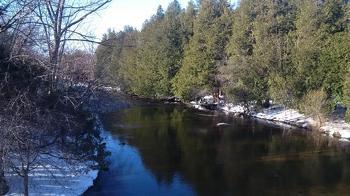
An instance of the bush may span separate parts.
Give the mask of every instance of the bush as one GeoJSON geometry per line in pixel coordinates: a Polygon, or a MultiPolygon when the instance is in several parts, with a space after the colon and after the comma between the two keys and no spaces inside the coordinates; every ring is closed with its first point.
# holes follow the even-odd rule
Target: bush
{"type": "Polygon", "coordinates": [[[326,92],[322,89],[320,90],[312,90],[310,91],[304,96],[299,104],[300,110],[306,114],[313,118],[317,121],[317,127],[320,127],[324,121],[326,117],[330,114],[331,109],[327,96],[326,92]]]}

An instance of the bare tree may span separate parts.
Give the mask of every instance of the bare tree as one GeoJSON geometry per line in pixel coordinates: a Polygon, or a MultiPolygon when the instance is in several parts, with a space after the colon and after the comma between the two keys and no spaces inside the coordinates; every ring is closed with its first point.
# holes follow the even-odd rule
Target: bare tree
{"type": "MultiPolygon", "coordinates": [[[[82,52],[67,53],[68,42],[79,41],[97,43],[96,39],[79,30],[86,18],[104,7],[110,0],[85,0],[81,1],[69,0],[2,0],[0,4],[0,130],[1,139],[0,144],[0,195],[5,194],[8,190],[4,174],[6,168],[10,168],[23,178],[24,194],[29,195],[29,173],[42,164],[41,156],[55,156],[56,158],[74,160],[80,162],[97,163],[91,160],[96,154],[95,148],[101,148],[98,138],[88,141],[80,135],[90,134],[80,130],[83,126],[81,121],[86,121],[86,117],[77,112],[85,100],[88,100],[90,89],[86,89],[82,92],[76,92],[68,90],[58,95],[47,93],[56,90],[58,81],[62,79],[62,75],[67,75],[77,81],[85,80],[85,78],[91,78],[92,72],[92,66],[83,68],[82,65],[94,63],[91,54],[82,52]],[[92,147],[76,154],[79,144],[92,147]],[[74,67],[75,73],[68,73],[70,67],[74,67]],[[68,69],[64,70],[63,61],[68,69]],[[78,62],[78,65],[73,65],[73,62],[78,62]]],[[[92,139],[97,134],[89,133],[93,135],[92,139]]]]}
{"type": "MultiPolygon", "coordinates": [[[[9,187],[5,179],[5,161],[6,147],[9,146],[5,143],[7,143],[7,140],[3,137],[1,142],[0,143],[0,195],[4,195],[5,194],[9,191],[9,187]]],[[[1,123],[0,128],[0,132],[4,137],[4,127],[5,123],[3,119],[1,117],[0,119],[0,123],[1,123]]]]}
{"type": "Polygon", "coordinates": [[[94,77],[94,73],[95,59],[94,54],[95,53],[81,50],[72,50],[72,51],[68,53],[63,55],[60,68],[59,67],[58,75],[64,75],[64,79],[75,83],[85,83],[91,81],[93,81],[94,77]]]}
{"type": "Polygon", "coordinates": [[[27,18],[34,9],[35,8],[34,4],[35,0],[2,0],[0,4],[0,33],[2,33],[12,28],[14,28],[18,25],[24,22],[24,19],[27,18]]]}
{"type": "Polygon", "coordinates": [[[45,40],[47,47],[52,74],[51,77],[51,85],[52,91],[56,86],[58,78],[57,73],[59,67],[67,44],[70,41],[83,41],[96,42],[95,37],[87,35],[87,34],[79,31],[79,28],[87,17],[95,13],[111,1],[112,0],[86,0],[82,1],[68,0],[38,0],[38,4],[35,13],[39,20],[45,35],[45,40]]]}

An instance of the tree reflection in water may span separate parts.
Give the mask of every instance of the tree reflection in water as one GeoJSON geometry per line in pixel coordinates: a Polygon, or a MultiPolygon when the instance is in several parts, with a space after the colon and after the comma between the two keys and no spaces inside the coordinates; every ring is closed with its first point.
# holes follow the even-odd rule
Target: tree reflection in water
{"type": "MultiPolygon", "coordinates": [[[[350,188],[350,156],[345,152],[344,148],[340,148],[325,137],[301,130],[285,129],[254,120],[244,119],[238,119],[215,113],[206,113],[195,111],[181,107],[152,105],[154,106],[137,106],[111,114],[106,115],[103,120],[106,128],[119,138],[137,150],[144,165],[155,177],[159,186],[171,186],[175,178],[180,176],[183,181],[194,189],[195,194],[201,195],[313,195],[327,194],[338,195],[345,195],[350,188]],[[229,126],[216,126],[222,121],[230,124],[229,126]]],[[[114,187],[104,187],[109,190],[114,187]]]]}

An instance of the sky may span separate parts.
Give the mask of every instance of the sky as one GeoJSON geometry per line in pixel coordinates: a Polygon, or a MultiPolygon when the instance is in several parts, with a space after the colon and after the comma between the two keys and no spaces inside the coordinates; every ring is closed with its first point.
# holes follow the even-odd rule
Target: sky
{"type": "MultiPolygon", "coordinates": [[[[167,7],[173,0],[113,0],[106,8],[102,10],[95,16],[90,20],[88,29],[98,38],[101,38],[108,28],[113,29],[117,31],[123,30],[124,26],[128,25],[136,28],[140,30],[145,20],[149,18],[155,13],[159,5],[161,5],[165,11],[167,7]]],[[[187,7],[189,0],[178,0],[183,8],[187,7]]],[[[231,2],[235,2],[237,0],[231,0],[231,2]]]]}
{"type": "MultiPolygon", "coordinates": [[[[105,9],[101,10],[97,16],[93,17],[93,21],[90,21],[91,26],[89,28],[94,32],[95,36],[100,37],[107,31],[108,27],[117,31],[122,30],[127,25],[132,26],[138,29],[141,29],[142,25],[146,19],[150,18],[155,13],[159,5],[161,5],[165,11],[165,8],[174,0],[113,0],[105,9]]],[[[189,1],[190,0],[178,0],[182,7],[186,7],[189,1]]]]}

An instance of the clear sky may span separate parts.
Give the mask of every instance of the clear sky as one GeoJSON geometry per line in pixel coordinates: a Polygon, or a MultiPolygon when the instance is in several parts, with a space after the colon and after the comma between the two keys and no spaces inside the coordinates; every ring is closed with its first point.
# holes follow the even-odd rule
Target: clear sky
{"type": "MultiPolygon", "coordinates": [[[[113,0],[108,7],[103,10],[99,12],[98,16],[93,17],[89,23],[90,24],[89,29],[91,31],[99,38],[103,37],[101,36],[107,31],[108,27],[117,31],[122,30],[124,26],[129,25],[140,29],[145,20],[149,18],[155,13],[159,5],[161,5],[165,11],[170,2],[174,0],[113,0]]],[[[190,0],[178,0],[182,7],[185,8],[190,0]]],[[[231,2],[236,2],[236,0],[231,0],[231,2]]]]}
{"type": "MultiPolygon", "coordinates": [[[[144,21],[152,16],[156,11],[159,5],[162,5],[164,11],[169,4],[172,0],[113,0],[108,7],[103,10],[99,12],[98,16],[93,17],[93,21],[89,21],[92,26],[89,27],[90,31],[91,29],[97,37],[101,37],[107,30],[109,28],[113,29],[117,31],[122,30],[124,26],[129,25],[140,29],[144,21]]],[[[189,1],[190,0],[178,0],[182,7],[186,7],[189,1]]]]}

